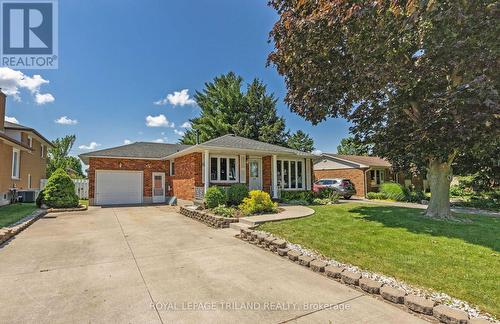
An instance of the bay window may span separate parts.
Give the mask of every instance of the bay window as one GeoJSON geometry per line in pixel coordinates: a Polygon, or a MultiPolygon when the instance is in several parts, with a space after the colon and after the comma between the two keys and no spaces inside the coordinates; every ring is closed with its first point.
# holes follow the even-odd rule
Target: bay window
{"type": "Polygon", "coordinates": [[[378,186],[385,181],[385,170],[370,170],[370,182],[371,186],[375,187],[378,186]]]}
{"type": "Polygon", "coordinates": [[[237,158],[235,157],[225,157],[222,156],[218,157],[210,157],[210,180],[216,182],[237,182],[237,162],[236,164],[237,158]]]}
{"type": "Polygon", "coordinates": [[[277,170],[278,187],[282,189],[287,189],[291,190],[295,189],[297,190],[301,190],[305,189],[304,180],[303,176],[305,173],[304,168],[304,164],[302,160],[277,160],[276,166],[277,170]]]}

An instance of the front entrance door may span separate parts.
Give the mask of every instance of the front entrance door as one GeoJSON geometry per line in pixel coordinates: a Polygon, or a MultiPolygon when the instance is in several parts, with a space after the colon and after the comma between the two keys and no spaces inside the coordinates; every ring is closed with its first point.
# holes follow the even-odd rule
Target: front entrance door
{"type": "Polygon", "coordinates": [[[254,159],[249,159],[249,189],[252,190],[262,190],[262,160],[253,158],[254,159]]]}
{"type": "Polygon", "coordinates": [[[165,173],[155,172],[152,174],[153,178],[153,186],[152,191],[153,189],[152,197],[153,203],[161,203],[165,202],[165,173]]]}

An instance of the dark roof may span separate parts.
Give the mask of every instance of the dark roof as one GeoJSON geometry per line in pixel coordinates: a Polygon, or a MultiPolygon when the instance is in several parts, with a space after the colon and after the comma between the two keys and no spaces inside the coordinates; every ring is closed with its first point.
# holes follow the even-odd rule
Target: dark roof
{"type": "Polygon", "coordinates": [[[302,155],[309,154],[304,152],[280,146],[259,141],[242,137],[231,134],[229,134],[216,138],[200,144],[201,146],[205,146],[225,148],[232,148],[248,150],[264,151],[280,153],[289,153],[302,155]]]}
{"type": "Polygon", "coordinates": [[[27,131],[33,132],[35,134],[47,143],[52,146],[53,145],[52,142],[47,139],[36,130],[33,128],[19,124],[14,123],[6,121],[4,121],[4,128],[7,129],[11,129],[27,131]]]}
{"type": "Polygon", "coordinates": [[[352,162],[359,164],[366,165],[370,167],[391,167],[391,163],[385,159],[380,157],[374,156],[369,156],[347,155],[343,155],[328,153],[323,153],[323,155],[334,157],[352,162]]]}
{"type": "Polygon", "coordinates": [[[134,158],[151,158],[149,159],[163,158],[167,156],[190,147],[192,145],[158,143],[144,142],[137,142],[125,145],[91,152],[80,154],[79,157],[86,163],[88,163],[88,157],[111,157],[134,158]]]}

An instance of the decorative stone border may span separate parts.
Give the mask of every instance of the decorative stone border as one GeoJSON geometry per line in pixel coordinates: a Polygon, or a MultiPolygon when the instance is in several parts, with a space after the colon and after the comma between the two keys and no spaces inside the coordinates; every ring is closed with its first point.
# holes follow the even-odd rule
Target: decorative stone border
{"type": "Polygon", "coordinates": [[[9,227],[0,228],[0,245],[1,245],[22,231],[33,223],[40,218],[47,214],[47,210],[37,209],[30,215],[25,217],[17,222],[13,225],[9,227]]]}
{"type": "Polygon", "coordinates": [[[239,222],[239,218],[230,218],[214,215],[202,210],[197,210],[192,207],[186,207],[180,206],[180,213],[185,216],[195,219],[206,224],[211,227],[218,228],[228,228],[231,223],[235,223],[239,222]]]}
{"type": "Polygon", "coordinates": [[[352,287],[356,289],[360,289],[365,292],[406,308],[410,313],[414,313],[432,320],[437,320],[444,323],[451,324],[481,324],[492,323],[487,320],[480,318],[469,318],[469,314],[464,311],[455,309],[442,304],[436,305],[435,301],[412,294],[407,294],[404,290],[391,287],[369,278],[363,278],[360,273],[350,271],[342,267],[327,264],[326,262],[304,254],[301,251],[290,249],[285,241],[264,233],[258,232],[248,228],[243,228],[236,237],[275,253],[290,260],[290,261],[309,268],[313,271],[352,287]]]}
{"type": "Polygon", "coordinates": [[[49,213],[68,212],[81,211],[85,211],[89,208],[85,205],[80,205],[79,207],[71,208],[51,208],[47,209],[47,212],[49,213]]]}

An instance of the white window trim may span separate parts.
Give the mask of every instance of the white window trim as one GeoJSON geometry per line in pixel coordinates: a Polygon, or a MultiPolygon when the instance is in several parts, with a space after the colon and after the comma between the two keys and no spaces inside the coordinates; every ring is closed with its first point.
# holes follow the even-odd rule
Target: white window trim
{"type": "Polygon", "coordinates": [[[11,174],[11,178],[14,179],[19,180],[20,178],[20,150],[16,148],[13,148],[12,155],[12,161],[11,174]],[[14,174],[14,166],[16,162],[17,168],[17,174],[14,174]],[[14,157],[14,156],[18,157],[17,158],[16,161],[14,157]],[[14,155],[14,153],[18,153],[15,155],[14,155]]]}
{"type": "Polygon", "coordinates": [[[45,152],[45,147],[42,143],[41,146],[41,156],[40,154],[41,158],[45,158],[44,154],[45,152]]]}
{"type": "Polygon", "coordinates": [[[209,177],[210,177],[209,181],[212,183],[235,183],[239,182],[239,157],[236,155],[210,155],[209,158],[209,177]],[[229,179],[229,174],[230,166],[229,159],[235,159],[235,180],[222,180],[220,179],[221,173],[220,163],[221,159],[227,159],[226,172],[226,173],[229,179]],[[215,180],[211,178],[211,170],[212,162],[212,158],[217,158],[217,179],[215,180]]]}
{"type": "Polygon", "coordinates": [[[33,148],[33,138],[30,136],[27,137],[28,141],[28,146],[31,148],[33,148]]]}
{"type": "MultiPolygon", "coordinates": [[[[280,172],[281,176],[281,179],[278,179],[281,185],[278,189],[285,191],[301,191],[306,190],[305,175],[305,165],[306,161],[303,159],[286,159],[288,158],[283,159],[278,157],[276,162],[280,162],[281,168],[280,172]],[[283,171],[284,167],[284,162],[288,160],[288,183],[291,187],[291,162],[295,162],[295,174],[296,188],[285,188],[282,186],[284,182],[284,175],[283,171]],[[298,163],[296,162],[301,162],[301,172],[302,178],[301,187],[297,187],[298,181],[297,182],[298,168],[298,163]]],[[[276,163],[276,168],[275,172],[278,172],[277,167],[278,163],[276,163]]]]}

